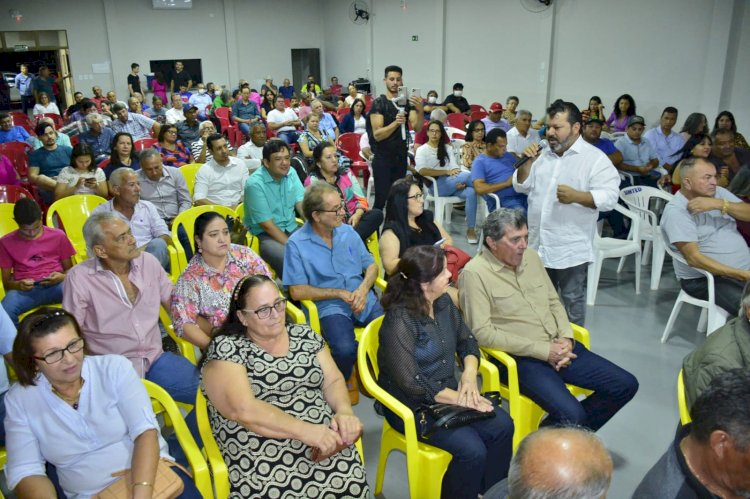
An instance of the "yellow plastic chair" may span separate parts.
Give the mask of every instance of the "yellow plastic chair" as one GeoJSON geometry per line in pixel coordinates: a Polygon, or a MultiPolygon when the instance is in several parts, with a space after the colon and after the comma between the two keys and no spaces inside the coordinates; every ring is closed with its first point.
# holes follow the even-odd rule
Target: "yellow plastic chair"
{"type": "Polygon", "coordinates": [[[365,244],[368,250],[373,256],[376,265],[378,269],[378,278],[385,278],[385,273],[380,254],[379,249],[379,240],[377,230],[369,236],[365,242],[365,244]]]}
{"type": "Polygon", "coordinates": [[[179,271],[178,274],[182,273],[186,268],[188,263],[184,249],[180,243],[177,234],[179,226],[183,225],[188,236],[192,251],[195,252],[195,244],[193,238],[195,221],[198,216],[204,213],[214,211],[225,217],[229,216],[236,217],[235,211],[230,208],[219,205],[204,205],[193,207],[177,215],[174,219],[172,225],[172,241],[174,242],[177,254],[177,263],[179,271]]]}
{"type": "Polygon", "coordinates": [[[171,318],[167,310],[162,305],[160,308],[160,320],[167,333],[176,344],[182,356],[189,360],[193,365],[197,365],[197,358],[194,345],[183,338],[177,335],[174,329],[171,318]]]}
{"type": "MultiPolygon", "coordinates": [[[[246,235],[247,239],[246,245],[252,249],[256,254],[260,255],[259,242],[259,238],[253,234],[248,230],[246,235]]],[[[244,226],[244,203],[240,203],[236,208],[236,217],[244,226]]]]}
{"type": "Polygon", "coordinates": [[[200,450],[192,436],[176,403],[166,391],[158,385],[147,380],[142,380],[154,406],[158,406],[168,415],[173,429],[180,445],[187,458],[194,482],[202,497],[206,499],[213,498],[211,479],[208,466],[200,450]]]}
{"type": "Polygon", "coordinates": [[[50,227],[54,227],[63,229],[72,243],[76,253],[74,258],[76,263],[79,263],[87,258],[87,252],[82,230],[85,222],[97,206],[106,202],[106,199],[92,194],[80,194],[66,197],[54,202],[48,209],[46,220],[46,225],[50,227]]]}
{"type": "Polygon", "coordinates": [[[684,378],[683,371],[681,368],[678,375],[677,384],[677,395],[680,418],[681,423],[683,426],[688,424],[692,422],[689,408],[687,404],[686,393],[684,383],[684,378]]]}
{"type": "MultiPolygon", "coordinates": [[[[417,437],[414,412],[378,385],[379,368],[377,356],[379,344],[379,331],[383,321],[382,315],[370,323],[364,330],[359,340],[358,357],[358,370],[363,386],[373,397],[403,420],[405,431],[403,435],[394,429],[384,419],[374,495],[381,494],[388,455],[393,451],[397,450],[406,454],[410,498],[440,498],[442,479],[452,458],[448,452],[418,441],[417,437]]],[[[485,359],[481,359],[479,369],[482,379],[482,391],[499,391],[499,376],[497,368],[485,359]]]]}
{"type": "MultiPolygon", "coordinates": [[[[509,411],[515,426],[513,441],[514,451],[525,436],[537,430],[545,411],[531,400],[520,392],[516,360],[513,357],[503,351],[485,348],[481,348],[484,353],[500,362],[508,371],[508,385],[500,384],[500,392],[503,398],[509,401],[509,411]]],[[[571,323],[575,340],[583,344],[586,348],[590,348],[590,341],[589,332],[584,328],[571,323]]],[[[577,397],[581,395],[588,395],[593,392],[571,385],[566,385],[572,394],[577,397]]]]}
{"type": "Polygon", "coordinates": [[[0,203],[0,237],[1,237],[13,231],[18,229],[18,225],[15,220],[13,212],[15,204],[11,203],[0,203]]]}
{"type": "MultiPolygon", "coordinates": [[[[0,447],[0,471],[2,471],[7,462],[7,453],[5,447],[0,447]]],[[[0,492],[0,499],[4,499],[5,496],[3,495],[1,491],[0,492]]]]}
{"type": "Polygon", "coordinates": [[[178,168],[185,178],[191,199],[193,198],[194,192],[195,179],[198,171],[203,165],[202,163],[190,163],[178,168]]]}

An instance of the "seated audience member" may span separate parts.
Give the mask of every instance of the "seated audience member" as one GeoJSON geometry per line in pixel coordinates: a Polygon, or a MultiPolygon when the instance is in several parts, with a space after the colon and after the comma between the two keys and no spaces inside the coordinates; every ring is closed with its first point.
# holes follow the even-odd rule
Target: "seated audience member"
{"type": "Polygon", "coordinates": [[[309,75],[306,83],[301,87],[301,92],[309,94],[313,99],[320,95],[322,92],[321,87],[315,82],[315,78],[313,74],[309,75]]]}
{"type": "Polygon", "coordinates": [[[110,157],[112,144],[115,133],[110,127],[105,126],[104,120],[103,116],[97,113],[93,113],[86,116],[86,122],[88,130],[80,134],[79,142],[87,145],[92,149],[96,164],[110,157]]]}
{"type": "Polygon", "coordinates": [[[691,113],[687,118],[682,128],[680,134],[686,142],[692,136],[701,134],[708,135],[709,131],[707,119],[705,115],[701,113],[691,113]]]}
{"type": "Polygon", "coordinates": [[[278,92],[278,87],[273,84],[273,78],[270,76],[266,76],[264,80],[265,80],[264,84],[261,87],[261,93],[265,95],[268,90],[272,91],[275,94],[279,93],[278,92]]]}
{"type": "Polygon", "coordinates": [[[738,498],[747,497],[750,486],[750,462],[748,444],[750,432],[750,369],[734,369],[715,378],[696,400],[691,410],[692,424],[678,427],[674,440],[666,452],[645,476],[632,497],[640,499],[716,498],[738,498]]]}
{"type": "Polygon", "coordinates": [[[622,153],[623,161],[619,166],[620,170],[631,173],[637,185],[647,185],[653,187],[657,186],[657,181],[661,176],[661,172],[655,169],[659,166],[659,158],[654,149],[648,141],[642,137],[645,126],[645,121],[641,116],[633,115],[628,120],[627,133],[616,140],[615,147],[622,153]]]}
{"type": "Polygon", "coordinates": [[[606,138],[601,137],[604,122],[596,118],[589,117],[584,124],[582,135],[585,141],[602,151],[610,160],[617,169],[623,161],[623,154],[617,149],[612,141],[606,138]]]}
{"type": "Polygon", "coordinates": [[[145,116],[137,114],[129,113],[126,107],[122,103],[117,103],[111,109],[117,117],[112,123],[112,128],[115,133],[124,132],[130,133],[134,140],[146,138],[151,138],[151,133],[158,136],[160,129],[160,125],[153,120],[145,116]]]}
{"type": "Polygon", "coordinates": [[[714,137],[719,130],[730,129],[734,134],[734,143],[735,147],[747,150],[750,149],[750,146],[742,134],[738,132],[734,116],[730,111],[721,111],[718,115],[715,121],[715,125],[711,133],[714,137]]]}
{"type": "Polygon", "coordinates": [[[748,320],[750,316],[750,286],[746,285],[742,294],[738,316],[708,335],[705,342],[684,358],[682,366],[687,407],[692,407],[699,395],[704,391],[714,378],[724,376],[729,371],[736,368],[750,369],[750,324],[748,320]]]}
{"type": "Polygon", "coordinates": [[[160,153],[163,163],[169,166],[180,167],[192,162],[192,156],[190,150],[183,141],[178,139],[178,129],[177,125],[167,124],[160,128],[158,138],[159,142],[151,146],[160,153]]]}
{"type": "Polygon", "coordinates": [[[167,245],[171,240],[170,232],[166,224],[153,204],[140,198],[140,184],[137,173],[133,169],[122,167],[112,173],[109,180],[113,196],[111,200],[98,206],[93,210],[92,214],[100,213],[115,212],[128,222],[139,251],[150,252],[167,271],[170,266],[170,259],[167,245]]]}
{"type": "Polygon", "coordinates": [[[340,168],[337,156],[336,147],[329,143],[321,143],[316,146],[313,152],[313,166],[309,176],[305,180],[304,184],[306,187],[318,181],[323,181],[336,188],[344,207],[343,218],[344,222],[352,227],[364,242],[371,235],[378,230],[383,221],[383,214],[381,210],[375,209],[369,210],[368,202],[356,177],[348,168],[340,168]]]}
{"type": "Polygon", "coordinates": [[[465,138],[465,142],[462,146],[461,153],[462,162],[464,167],[471,170],[474,162],[476,158],[485,152],[486,148],[486,143],[484,142],[485,134],[485,128],[484,123],[480,120],[476,120],[469,123],[465,138]]]}
{"type": "Polygon", "coordinates": [[[542,428],[530,434],[521,442],[511,462],[507,480],[500,483],[482,495],[484,499],[548,499],[571,498],[584,499],[605,498],[610,484],[613,468],[613,461],[603,442],[595,433],[575,427],[542,428]]]}
{"type": "Polygon", "coordinates": [[[197,116],[199,120],[203,120],[207,119],[206,109],[212,105],[212,97],[207,93],[206,86],[202,83],[197,83],[197,92],[193,94],[188,100],[189,107],[196,107],[198,111],[197,116]]]}
{"type": "Polygon", "coordinates": [[[364,95],[359,92],[355,84],[349,84],[347,87],[348,94],[344,98],[341,103],[341,107],[351,108],[355,100],[364,100],[364,95]]]}
{"type": "Polygon", "coordinates": [[[346,133],[353,132],[358,134],[362,134],[366,133],[365,104],[362,99],[358,99],[350,106],[351,110],[349,114],[345,115],[341,123],[341,132],[346,133]]]}
{"type": "Polygon", "coordinates": [[[290,99],[295,96],[295,89],[288,78],[283,79],[283,84],[278,90],[279,94],[286,99],[290,99]]]}
{"type": "Polygon", "coordinates": [[[150,117],[158,123],[163,126],[166,122],[167,118],[167,110],[164,106],[164,102],[161,97],[155,95],[152,99],[152,106],[150,110],[150,117]]]}
{"type": "Polygon", "coordinates": [[[2,300],[2,306],[16,327],[19,315],[39,306],[62,303],[64,274],[72,267],[72,261],[75,251],[66,234],[61,230],[42,225],[42,212],[38,204],[31,198],[23,198],[18,200],[13,208],[14,221],[19,225],[18,229],[0,238],[0,265],[5,296],[2,300]]]}
{"type": "Polygon", "coordinates": [[[507,133],[507,148],[508,152],[514,155],[517,159],[521,157],[521,152],[533,143],[539,143],[540,139],[538,131],[531,128],[531,124],[532,116],[530,112],[526,110],[520,110],[517,114],[517,118],[513,120],[514,125],[507,133]]]}
{"type": "Polygon", "coordinates": [[[283,275],[284,249],[290,235],[297,228],[296,215],[303,216],[302,205],[304,189],[295,170],[291,168],[289,147],[285,142],[278,140],[269,140],[263,148],[263,167],[255,171],[245,182],[244,195],[244,205],[245,211],[243,223],[253,235],[258,236],[260,244],[260,255],[279,275],[283,275]]]}
{"type": "MultiPolygon", "coordinates": [[[[507,141],[505,132],[501,129],[493,129],[485,138],[486,150],[474,162],[471,174],[471,181],[476,193],[484,197],[488,210],[493,212],[496,208],[494,198],[485,195],[492,193],[496,193],[500,200],[501,206],[505,208],[517,208],[527,212],[527,195],[518,193],[513,188],[513,175],[516,156],[506,151],[507,141]]],[[[524,118],[519,118],[519,122],[524,118]]]]}
{"type": "Polygon", "coordinates": [[[310,114],[307,118],[306,130],[300,134],[297,142],[301,153],[307,159],[309,167],[312,165],[313,151],[320,144],[325,143],[335,145],[336,139],[335,134],[329,131],[325,131],[320,128],[320,117],[315,114],[310,114]]]}
{"type": "Polygon", "coordinates": [[[293,110],[299,119],[300,120],[304,120],[312,112],[310,104],[313,99],[310,95],[305,93],[301,95],[301,97],[295,108],[294,106],[294,102],[291,102],[289,107],[293,110]]]}
{"type": "Polygon", "coordinates": [[[250,99],[250,89],[246,87],[241,90],[240,98],[232,105],[231,114],[231,119],[239,128],[245,136],[249,135],[250,126],[261,121],[261,115],[258,107],[255,102],[250,99]]]}
{"type": "MultiPolygon", "coordinates": [[[[382,299],[386,313],[380,331],[378,358],[380,369],[379,386],[416,413],[422,406],[438,403],[470,408],[482,412],[494,412],[494,417],[451,429],[439,428],[427,438],[420,435],[418,422],[418,438],[450,453],[452,457],[442,481],[442,498],[475,499],[507,476],[512,453],[513,422],[507,412],[481,396],[477,382],[477,374],[481,356],[477,341],[448,295],[451,276],[444,251],[434,246],[418,246],[409,249],[398,263],[397,272],[390,278],[382,299]],[[456,380],[456,357],[460,358],[463,369],[460,381],[456,380]]],[[[404,432],[404,421],[385,407],[384,417],[397,431],[404,432]]]]}
{"type": "Polygon", "coordinates": [[[507,121],[512,127],[516,125],[517,117],[517,109],[519,102],[519,98],[516,96],[509,96],[506,100],[506,108],[502,113],[501,117],[507,121]]]}
{"type": "Polygon", "coordinates": [[[136,96],[132,96],[127,99],[128,112],[135,114],[140,114],[149,117],[151,116],[146,112],[144,110],[140,100],[136,96]]]}
{"type": "Polygon", "coordinates": [[[433,110],[439,109],[446,110],[446,107],[441,105],[438,101],[438,94],[436,90],[429,90],[425,99],[423,99],[423,109],[424,119],[427,121],[434,119],[431,114],[433,110]]]}
{"type": "Polygon", "coordinates": [[[325,112],[323,102],[319,98],[311,102],[312,115],[316,115],[320,120],[320,130],[324,132],[328,136],[333,136],[336,140],[338,137],[340,132],[337,124],[333,117],[329,113],[325,112]]]}
{"type": "Polygon", "coordinates": [[[510,122],[502,118],[503,106],[498,102],[494,102],[490,107],[488,116],[482,119],[483,124],[485,125],[486,133],[488,133],[495,128],[499,128],[506,132],[511,128],[510,122]]]}
{"type": "Polygon", "coordinates": [[[67,146],[58,146],[57,141],[58,135],[53,125],[42,121],[36,128],[36,134],[42,142],[43,146],[33,151],[28,154],[28,181],[40,189],[40,194],[45,201],[52,202],[53,193],[57,184],[56,179],[62,168],[69,165],[72,152],[72,148],[67,146]]]}
{"type": "MultiPolygon", "coordinates": [[[[22,322],[13,351],[14,365],[19,381],[6,395],[6,420],[8,460],[5,470],[9,486],[17,497],[57,497],[55,484],[59,483],[66,497],[93,497],[120,478],[118,472],[125,468],[132,470],[132,497],[151,496],[159,459],[173,460],[163,439],[146,389],[126,359],[118,355],[85,356],[84,347],[91,347],[91,340],[83,332],[73,315],[61,309],[45,308],[32,314],[22,322]],[[55,468],[55,483],[45,473],[46,463],[55,468]]],[[[199,493],[189,475],[174,467],[183,482],[185,489],[180,497],[200,498],[199,493]]]]}
{"type": "Polygon", "coordinates": [[[659,160],[659,167],[663,168],[670,173],[672,172],[676,163],[674,156],[681,149],[685,142],[681,135],[673,131],[678,115],[678,110],[674,107],[669,106],[665,108],[661,115],[659,126],[649,129],[643,134],[643,138],[646,139],[655,151],[659,160]]]}
{"type": "Polygon", "coordinates": [[[100,107],[102,103],[103,102],[107,100],[103,93],[102,89],[98,85],[93,87],[92,88],[93,95],[91,99],[91,100],[96,103],[97,106],[100,111],[100,107]]]}
{"type": "Polygon", "coordinates": [[[228,466],[231,497],[332,497],[365,498],[370,496],[363,465],[353,444],[363,427],[353,412],[346,391],[344,380],[322,338],[307,325],[289,324],[284,321],[286,302],[273,281],[264,275],[244,277],[236,286],[226,320],[211,342],[205,356],[202,388],[206,397],[211,428],[228,466]],[[317,463],[310,459],[314,446],[330,457],[317,463]]]}
{"type": "Polygon", "coordinates": [[[40,92],[38,101],[35,105],[32,112],[35,118],[38,118],[44,114],[55,114],[59,116],[61,115],[58,107],[56,103],[50,101],[50,96],[45,92],[40,92]]]}
{"type": "Polygon", "coordinates": [[[199,108],[193,105],[189,105],[184,111],[185,120],[177,123],[176,125],[177,129],[177,137],[187,145],[189,145],[194,141],[198,140],[200,133],[199,127],[200,123],[198,120],[199,108]]]}
{"type": "Polygon", "coordinates": [[[0,112],[0,143],[13,142],[26,142],[31,136],[22,126],[13,126],[13,118],[8,114],[4,112],[0,112]]]}
{"type": "Polygon", "coordinates": [[[605,106],[603,104],[599,96],[592,96],[589,101],[588,109],[589,113],[589,119],[594,119],[600,121],[603,125],[606,120],[606,116],[604,113],[605,106]]]}
{"type": "Polygon", "coordinates": [[[179,95],[184,105],[187,105],[190,99],[193,95],[193,93],[189,91],[190,86],[186,85],[182,85],[182,83],[179,87],[179,95]]]}
{"type": "Polygon", "coordinates": [[[395,273],[400,258],[407,249],[413,246],[424,245],[433,245],[441,241],[440,246],[453,244],[452,237],[443,227],[434,222],[433,212],[424,209],[424,197],[420,186],[410,178],[404,178],[394,182],[389,193],[385,208],[385,222],[379,243],[380,251],[384,268],[387,275],[391,275],[395,273]]]}
{"type": "MultiPolygon", "coordinates": [[[[12,322],[3,308],[0,306],[0,353],[5,359],[8,364],[12,363],[12,349],[14,340],[16,336],[16,327],[12,322]]],[[[0,415],[4,421],[6,416],[5,401],[5,397],[10,387],[7,368],[0,371],[0,415]]],[[[0,426],[0,446],[5,447],[6,443],[4,424],[0,426]]]]}
{"type": "Polygon", "coordinates": [[[299,119],[291,108],[285,108],[285,103],[283,97],[277,96],[275,105],[275,109],[268,113],[267,123],[270,129],[275,132],[278,138],[289,144],[296,143],[299,137],[296,131],[296,127],[301,125],[300,119],[305,119],[300,116],[299,119]]]}
{"type": "MultiPolygon", "coordinates": [[[[422,145],[428,142],[428,126],[423,126],[419,131],[415,133],[413,147],[413,151],[416,153],[422,145]]],[[[435,109],[431,114],[432,117],[431,121],[436,121],[441,123],[445,126],[447,119],[447,113],[441,109],[435,109]]],[[[446,134],[443,138],[444,143],[447,145],[451,145],[450,137],[446,134]]]]}
{"type": "Polygon", "coordinates": [[[263,152],[263,148],[267,140],[267,135],[265,127],[260,124],[254,124],[250,130],[250,140],[238,148],[237,155],[239,159],[243,160],[251,173],[262,166],[263,152]]]}
{"type": "MultiPolygon", "coordinates": [[[[93,213],[84,224],[83,233],[90,258],[71,269],[66,277],[63,298],[63,309],[72,311],[80,325],[89,352],[94,355],[115,354],[127,357],[138,375],[161,386],[177,401],[193,405],[199,381],[198,371],[186,358],[163,350],[159,325],[159,306],[170,309],[170,298],[173,286],[168,276],[153,255],[140,250],[127,222],[116,212],[93,213]]],[[[195,436],[195,415],[186,420],[195,436]]]]}
{"type": "Polygon", "coordinates": [[[709,160],[715,165],[720,176],[726,176],[727,181],[731,181],[743,165],[750,165],[750,152],[748,149],[735,146],[735,133],[730,129],[718,129],[713,136],[714,141],[709,160]]]}
{"type": "Polygon", "coordinates": [[[576,425],[596,431],[614,416],[636,393],[639,383],[633,375],[575,341],[568,316],[537,252],[528,248],[528,232],[526,219],[521,211],[501,208],[487,216],[484,226],[484,250],[465,266],[459,280],[461,305],[467,322],[482,347],[498,349],[508,353],[516,360],[521,393],[527,396],[548,413],[543,426],[576,425]],[[563,383],[572,384],[595,392],[581,403],[571,394],[563,383]]]}
{"type": "Polygon", "coordinates": [[[322,333],[330,349],[334,360],[343,377],[353,385],[357,382],[351,379],[357,354],[357,342],[354,336],[354,327],[363,327],[384,313],[372,288],[378,273],[378,268],[359,235],[352,227],[344,223],[346,206],[336,188],[324,182],[317,182],[306,189],[303,201],[303,211],[307,222],[289,237],[284,256],[283,285],[288,288],[290,297],[295,300],[311,300],[316,302],[322,333]]]}
{"type": "Polygon", "coordinates": [[[267,113],[274,109],[275,103],[275,99],[277,94],[273,91],[269,89],[261,89],[264,96],[260,109],[262,119],[265,120],[267,119],[267,113]]]}
{"type": "Polygon", "coordinates": [[[230,232],[224,217],[214,211],[200,214],[195,220],[194,231],[195,254],[179,278],[172,293],[171,315],[176,334],[202,349],[206,349],[213,336],[213,330],[221,326],[226,320],[232,293],[239,281],[247,275],[263,275],[271,277],[271,273],[263,260],[248,247],[231,243],[230,232]]]}
{"type": "Polygon", "coordinates": [[[61,169],[57,177],[57,182],[54,193],[54,199],[57,200],[69,196],[77,194],[94,194],[106,198],[108,195],[108,189],[105,175],[103,170],[97,167],[92,150],[89,146],[84,143],[79,143],[73,148],[70,161],[72,166],[67,166],[61,169]]]}
{"type": "Polygon", "coordinates": [[[750,221],[750,206],[725,189],[716,185],[716,169],[709,161],[699,158],[689,158],[682,161],[679,166],[682,183],[681,189],[665,207],[660,225],[666,242],[686,259],[687,264],[674,260],[674,269],[682,289],[693,297],[704,300],[708,299],[707,279],[695,269],[705,270],[713,275],[716,304],[732,315],[737,313],[743,288],[750,277],[750,250],[737,229],[736,220],[750,221]]]}
{"type": "Polygon", "coordinates": [[[179,94],[171,94],[171,103],[172,107],[165,112],[166,118],[166,123],[171,124],[176,124],[180,122],[185,120],[184,109],[184,105],[182,99],[179,94]]]}
{"type": "MultiPolygon", "coordinates": [[[[71,119],[74,114],[80,110],[80,106],[84,99],[83,93],[77,90],[73,95],[74,100],[73,104],[67,107],[64,112],[66,118],[71,119]]],[[[80,116],[76,119],[81,119],[80,116]]]]}
{"type": "MultiPolygon", "coordinates": [[[[212,121],[207,120],[199,123],[199,137],[189,145],[191,150],[194,162],[199,163],[205,163],[211,160],[213,156],[206,144],[207,139],[209,136],[217,133],[216,127],[212,121]]],[[[228,148],[230,155],[235,156],[235,149],[229,144],[228,148]]]]}
{"type": "Polygon", "coordinates": [[[224,89],[213,99],[213,105],[211,111],[211,117],[214,118],[217,108],[228,108],[231,112],[231,108],[234,103],[234,99],[229,89],[224,89]]]}
{"type": "Polygon", "coordinates": [[[112,173],[120,167],[127,167],[136,171],[140,169],[139,156],[135,150],[132,137],[129,133],[123,132],[116,133],[112,140],[110,162],[103,169],[108,180],[112,173]]]}
{"type": "Polygon", "coordinates": [[[331,94],[337,97],[341,96],[341,94],[343,87],[344,86],[340,85],[337,77],[333,76],[332,78],[331,76],[331,84],[329,88],[331,94]]]}
{"type": "MultiPolygon", "coordinates": [[[[428,142],[417,150],[415,161],[416,169],[421,175],[432,177],[440,196],[457,196],[466,201],[467,230],[466,235],[469,244],[474,244],[478,241],[475,229],[477,201],[476,196],[471,180],[471,172],[461,170],[460,166],[453,164],[452,159],[453,154],[452,147],[445,144],[446,133],[442,123],[438,121],[431,121],[427,127],[428,142]]],[[[432,186],[431,191],[435,194],[436,188],[432,186]]]]}
{"type": "Polygon", "coordinates": [[[613,132],[625,132],[627,128],[630,117],[636,115],[636,105],[634,99],[628,94],[624,94],[617,98],[613,107],[613,111],[607,119],[605,125],[613,132]]]}
{"type": "MultiPolygon", "coordinates": [[[[87,99],[83,99],[79,105],[79,107],[70,117],[70,122],[79,122],[84,121],[87,115],[94,113],[98,113],[98,109],[95,102],[91,100],[87,99]]],[[[65,130],[69,128],[70,124],[61,128],[61,130],[65,130]]]]}
{"type": "Polygon", "coordinates": [[[173,219],[179,214],[191,208],[192,202],[185,178],[179,168],[174,167],[163,164],[159,152],[152,148],[148,148],[141,152],[140,159],[141,168],[136,174],[140,187],[140,199],[151,203],[156,209],[160,218],[164,221],[167,226],[171,227],[173,219]]]}
{"type": "Polygon", "coordinates": [[[201,166],[198,171],[195,179],[193,199],[196,206],[205,205],[220,205],[235,209],[242,201],[244,186],[249,174],[248,169],[244,162],[238,158],[229,155],[228,143],[223,135],[216,133],[207,138],[206,145],[212,155],[212,159],[201,166]]]}
{"type": "MultiPolygon", "coordinates": [[[[679,164],[679,161],[688,158],[698,158],[710,161],[713,142],[709,135],[701,134],[697,134],[689,138],[678,152],[674,156],[676,159],[675,164],[679,164]]],[[[724,187],[728,187],[728,167],[719,167],[717,170],[717,185],[724,187]]],[[[672,186],[678,188],[681,184],[681,170],[675,167],[671,179],[672,186]]]]}
{"type": "MultiPolygon", "coordinates": [[[[73,147],[69,136],[56,129],[56,142],[58,146],[73,147]]],[[[27,142],[31,145],[34,150],[39,149],[43,147],[43,142],[37,137],[30,137],[27,142]]],[[[54,127],[54,120],[49,117],[43,117],[39,119],[37,126],[42,123],[46,123],[54,127]]]]}
{"type": "Polygon", "coordinates": [[[0,185],[19,185],[21,184],[19,175],[18,174],[13,163],[8,157],[0,153],[0,185]]]}
{"type": "Polygon", "coordinates": [[[463,89],[464,87],[462,83],[455,83],[453,86],[453,93],[447,96],[441,105],[445,107],[447,112],[452,113],[462,113],[467,115],[471,113],[471,108],[469,103],[465,97],[463,97],[463,89]]]}

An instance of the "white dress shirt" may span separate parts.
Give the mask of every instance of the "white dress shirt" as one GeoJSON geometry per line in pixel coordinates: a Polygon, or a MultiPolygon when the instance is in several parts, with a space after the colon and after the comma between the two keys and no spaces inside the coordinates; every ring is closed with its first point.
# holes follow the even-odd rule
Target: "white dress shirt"
{"type": "Polygon", "coordinates": [[[528,194],[528,214],[529,246],[537,250],[546,268],[563,269],[593,261],[593,240],[599,211],[612,210],[618,201],[620,179],[618,172],[605,154],[579,137],[569,149],[560,157],[549,148],[534,162],[529,175],[523,183],[518,182],[518,170],[513,175],[513,187],[516,192],[528,194]],[[598,209],[593,209],[577,204],[564,204],[558,201],[556,191],[561,183],[579,191],[590,192],[598,209]]]}
{"type": "Polygon", "coordinates": [[[237,149],[237,158],[241,159],[245,162],[251,174],[258,168],[262,166],[263,150],[263,146],[256,146],[252,141],[248,141],[237,149]]]}
{"type": "Polygon", "coordinates": [[[169,108],[166,112],[166,120],[168,124],[175,124],[179,122],[185,121],[184,109],[169,108]]]}
{"type": "Polygon", "coordinates": [[[513,126],[507,133],[507,151],[518,155],[532,143],[539,143],[540,139],[538,131],[530,127],[525,137],[521,135],[517,128],[513,126]]]}
{"type": "MultiPolygon", "coordinates": [[[[129,220],[130,227],[138,247],[142,247],[148,244],[152,240],[165,235],[171,237],[171,233],[154,204],[148,201],[141,199],[135,206],[133,215],[129,220]]],[[[114,198],[96,207],[91,214],[107,212],[119,211],[114,208],[114,198]]]]}
{"type": "Polygon", "coordinates": [[[194,201],[207,199],[216,204],[229,207],[233,207],[242,202],[245,182],[249,175],[248,168],[243,160],[230,156],[228,166],[220,166],[214,159],[204,164],[197,172],[194,187],[194,201]]]}

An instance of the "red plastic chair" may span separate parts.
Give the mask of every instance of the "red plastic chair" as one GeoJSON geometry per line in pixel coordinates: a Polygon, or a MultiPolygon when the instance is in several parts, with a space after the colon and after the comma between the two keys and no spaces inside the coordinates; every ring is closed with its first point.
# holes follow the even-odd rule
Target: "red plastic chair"
{"type": "Polygon", "coordinates": [[[20,199],[25,197],[33,199],[34,197],[28,190],[20,186],[12,185],[0,185],[0,203],[16,203],[20,199]]]}
{"type": "Polygon", "coordinates": [[[360,146],[359,148],[360,135],[352,132],[348,132],[340,135],[336,142],[336,147],[348,158],[353,162],[350,168],[355,175],[361,175],[363,178],[365,186],[367,186],[369,179],[369,169],[367,164],[360,156],[360,146]]]}
{"type": "Polygon", "coordinates": [[[79,135],[75,135],[71,137],[70,136],[71,146],[74,147],[80,142],[80,138],[79,135]]]}
{"type": "Polygon", "coordinates": [[[145,149],[150,148],[157,144],[158,144],[158,139],[150,138],[140,139],[135,141],[134,146],[136,151],[142,151],[145,149]]]}
{"type": "Polygon", "coordinates": [[[485,115],[489,113],[487,111],[483,106],[476,104],[470,104],[470,108],[472,113],[480,111],[485,113],[485,115]]]}
{"type": "Polygon", "coordinates": [[[460,113],[448,113],[446,124],[451,127],[456,128],[461,130],[465,130],[466,126],[466,118],[464,114],[460,113]]]}
{"type": "Polygon", "coordinates": [[[369,95],[365,95],[365,113],[369,112],[372,106],[373,101],[373,97],[369,95]]]}
{"type": "Polygon", "coordinates": [[[32,149],[30,145],[24,142],[19,142],[13,141],[0,144],[0,152],[7,157],[13,164],[20,177],[25,180],[28,174],[28,154],[32,149]]]}
{"type": "Polygon", "coordinates": [[[12,122],[14,126],[20,126],[26,130],[30,135],[35,136],[34,125],[27,115],[21,112],[10,112],[9,115],[11,116],[12,122]]]}
{"type": "Polygon", "coordinates": [[[348,108],[341,108],[337,110],[337,118],[339,122],[343,121],[344,117],[350,113],[352,109],[348,108]]]}
{"type": "Polygon", "coordinates": [[[214,112],[215,116],[219,119],[222,130],[222,132],[233,147],[240,147],[242,138],[238,141],[237,133],[241,136],[243,135],[237,126],[232,123],[231,118],[231,109],[227,107],[217,107],[214,112]]]}
{"type": "Polygon", "coordinates": [[[488,116],[488,113],[484,111],[475,111],[471,113],[471,121],[480,120],[481,120],[488,116]]]}
{"type": "Polygon", "coordinates": [[[41,120],[43,118],[50,118],[53,120],[55,129],[61,128],[64,124],[63,118],[59,114],[51,113],[44,113],[36,117],[37,125],[41,120]]]}

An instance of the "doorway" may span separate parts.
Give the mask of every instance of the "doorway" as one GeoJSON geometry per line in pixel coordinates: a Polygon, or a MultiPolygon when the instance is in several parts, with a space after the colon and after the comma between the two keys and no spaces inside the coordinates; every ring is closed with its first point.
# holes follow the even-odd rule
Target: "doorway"
{"type": "Polygon", "coordinates": [[[322,87],[320,68],[320,49],[314,48],[308,49],[291,49],[293,83],[294,87],[299,91],[307,81],[308,75],[313,75],[317,83],[322,87]]]}

